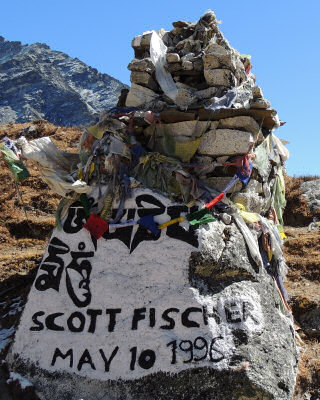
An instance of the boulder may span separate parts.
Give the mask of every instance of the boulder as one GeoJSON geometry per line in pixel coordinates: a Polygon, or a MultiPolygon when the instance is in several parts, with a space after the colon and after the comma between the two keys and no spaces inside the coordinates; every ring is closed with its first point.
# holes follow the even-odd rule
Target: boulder
{"type": "Polygon", "coordinates": [[[252,88],[252,92],[253,98],[263,98],[264,96],[262,90],[260,86],[255,86],[252,88]]]}
{"type": "Polygon", "coordinates": [[[202,100],[204,99],[208,99],[213,98],[217,91],[217,88],[213,87],[209,87],[209,88],[197,91],[194,93],[197,98],[202,100]]]}
{"type": "Polygon", "coordinates": [[[175,104],[179,106],[182,109],[187,109],[191,104],[196,102],[197,98],[195,97],[193,93],[188,90],[181,88],[179,88],[178,91],[177,95],[175,99],[175,104]]]}
{"type": "Polygon", "coordinates": [[[202,72],[204,67],[203,66],[203,61],[200,59],[196,59],[198,60],[193,61],[193,68],[195,71],[202,72]]]}
{"type": "Polygon", "coordinates": [[[232,197],[232,202],[241,204],[245,207],[246,211],[263,214],[267,211],[270,206],[269,200],[264,197],[259,195],[258,193],[250,191],[251,192],[242,193],[242,192],[234,194],[232,197]]]}
{"type": "Polygon", "coordinates": [[[181,57],[181,62],[188,61],[190,61],[194,59],[195,55],[194,53],[189,53],[181,57]]]}
{"type": "Polygon", "coordinates": [[[168,72],[173,73],[181,70],[182,68],[182,66],[180,62],[173,62],[169,64],[164,67],[166,68],[168,72]]]}
{"type": "Polygon", "coordinates": [[[225,67],[235,72],[236,66],[236,60],[235,53],[230,50],[228,50],[221,46],[216,43],[210,43],[204,50],[205,53],[202,58],[204,64],[204,68],[209,69],[213,69],[225,67]]]}
{"type": "Polygon", "coordinates": [[[301,184],[300,187],[303,196],[307,201],[309,207],[312,212],[317,212],[320,208],[320,179],[316,179],[314,180],[306,181],[301,184]]]}
{"type": "Polygon", "coordinates": [[[211,130],[205,133],[197,152],[204,155],[208,155],[216,157],[224,155],[228,155],[243,154],[247,152],[251,143],[253,142],[253,138],[251,133],[237,130],[229,129],[218,129],[214,130],[211,130]]]}
{"type": "Polygon", "coordinates": [[[220,128],[234,129],[243,130],[249,132],[250,132],[255,136],[259,133],[260,129],[259,125],[252,117],[248,116],[239,116],[237,117],[236,117],[221,119],[219,125],[220,128]]]}
{"type": "Polygon", "coordinates": [[[127,96],[126,103],[126,107],[140,107],[145,105],[155,100],[158,96],[153,90],[149,89],[137,84],[133,83],[132,84],[130,90],[127,96]]]}
{"type": "Polygon", "coordinates": [[[131,71],[147,72],[151,74],[154,72],[155,68],[150,58],[145,58],[140,60],[138,59],[134,59],[129,63],[128,68],[131,71]]]}
{"type": "Polygon", "coordinates": [[[138,49],[146,49],[150,47],[150,43],[152,34],[152,31],[147,31],[140,35],[137,36],[132,40],[131,45],[135,50],[138,49]]]}
{"type": "Polygon", "coordinates": [[[176,21],[171,24],[176,28],[186,28],[190,26],[191,25],[193,25],[189,22],[185,21],[179,21],[181,20],[177,21],[176,21]]]}
{"type": "Polygon", "coordinates": [[[263,188],[263,184],[260,182],[252,178],[251,178],[248,183],[245,189],[244,188],[244,192],[254,192],[260,194],[260,193],[264,193],[263,188]]]}
{"type": "Polygon", "coordinates": [[[179,54],[175,53],[167,53],[166,55],[166,59],[168,63],[175,63],[180,62],[180,58],[179,54]]]}
{"type": "Polygon", "coordinates": [[[149,73],[145,72],[137,71],[133,71],[131,72],[130,81],[133,83],[141,85],[145,87],[147,87],[153,90],[157,90],[158,89],[158,85],[149,73]]]}
{"type": "Polygon", "coordinates": [[[182,62],[182,69],[185,70],[193,70],[193,63],[190,61],[186,61],[188,60],[182,62]]]}
{"type": "Polygon", "coordinates": [[[266,99],[262,98],[255,98],[257,99],[253,99],[250,104],[251,108],[264,109],[269,109],[271,107],[271,103],[266,99]]]}
{"type": "Polygon", "coordinates": [[[180,54],[184,55],[191,52],[198,54],[201,50],[201,41],[199,40],[188,39],[190,38],[179,41],[178,43],[177,43],[175,48],[180,54]]]}
{"type": "Polygon", "coordinates": [[[220,86],[231,87],[235,85],[235,77],[233,73],[230,70],[226,69],[212,69],[204,68],[204,76],[207,83],[212,86],[220,86]]]}
{"type": "MultiPolygon", "coordinates": [[[[11,370],[17,371],[30,380],[41,400],[81,399],[94,400],[102,397],[107,400],[123,399],[142,400],[177,400],[183,398],[194,400],[221,400],[268,399],[291,400],[293,392],[298,355],[293,335],[293,322],[290,315],[280,310],[281,301],[272,279],[263,268],[261,261],[253,259],[238,227],[233,221],[229,226],[217,220],[196,229],[185,222],[168,227],[155,237],[141,226],[120,228],[106,234],[97,242],[82,225],[84,210],[75,203],[69,209],[60,229],[54,230],[43,260],[40,265],[7,360],[11,370]]],[[[134,189],[130,199],[125,202],[122,221],[139,218],[143,215],[152,214],[158,224],[197,209],[198,204],[192,210],[148,189],[134,189]]],[[[91,195],[94,202],[99,188],[91,195]]]]}

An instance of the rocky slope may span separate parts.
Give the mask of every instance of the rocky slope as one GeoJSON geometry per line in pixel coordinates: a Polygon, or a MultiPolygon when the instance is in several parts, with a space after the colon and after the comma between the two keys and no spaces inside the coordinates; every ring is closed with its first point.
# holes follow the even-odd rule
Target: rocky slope
{"type": "Polygon", "coordinates": [[[29,45],[23,45],[19,42],[7,40],[0,35],[0,124],[12,122],[23,122],[41,119],[45,119],[53,123],[68,126],[87,124],[91,124],[101,112],[116,105],[120,90],[127,87],[119,81],[106,74],[100,73],[95,69],[88,66],[77,58],[71,58],[67,54],[50,49],[46,44],[36,43],[29,45]]]}
{"type": "MultiPolygon", "coordinates": [[[[17,325],[37,267],[40,261],[54,224],[53,214],[59,200],[41,180],[35,167],[27,163],[32,177],[20,184],[18,192],[8,170],[3,169],[0,199],[0,255],[0,313],[1,317],[0,338],[0,358],[4,357],[17,325]],[[27,215],[25,214],[21,198],[25,204],[27,215]]],[[[294,220],[303,222],[295,223],[295,227],[286,226],[285,230],[288,237],[284,247],[289,270],[286,286],[291,298],[291,304],[297,324],[296,328],[301,338],[298,343],[300,350],[299,371],[294,400],[318,400],[320,395],[319,390],[320,383],[319,368],[320,351],[319,338],[319,326],[315,325],[319,311],[319,283],[320,231],[308,232],[305,221],[311,221],[312,217],[299,190],[301,179],[287,177],[288,199],[288,214],[295,216],[294,220]]],[[[32,134],[34,138],[49,135],[59,147],[67,151],[76,151],[75,147],[79,140],[80,130],[76,128],[67,128],[57,127],[43,121],[37,123],[32,134]]],[[[1,386],[0,376],[0,390],[5,400],[20,399],[34,399],[31,387],[27,387],[21,398],[17,393],[18,380],[14,376],[9,385],[1,386]],[[13,398],[10,393],[15,393],[13,398]]],[[[0,125],[0,137],[5,133],[13,140],[30,124],[0,125]]],[[[10,377],[8,371],[2,370],[2,383],[10,377]]]]}

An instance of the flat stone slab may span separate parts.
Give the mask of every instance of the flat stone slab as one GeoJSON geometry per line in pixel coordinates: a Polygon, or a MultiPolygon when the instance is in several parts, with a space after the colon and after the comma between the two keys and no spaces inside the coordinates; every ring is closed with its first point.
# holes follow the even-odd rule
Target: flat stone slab
{"type": "Polygon", "coordinates": [[[217,126],[217,122],[211,122],[192,120],[194,121],[186,121],[168,124],[160,124],[156,126],[156,130],[153,125],[148,127],[144,130],[144,135],[150,136],[155,133],[157,137],[164,137],[164,132],[171,136],[183,136],[192,137],[190,136],[200,137],[206,129],[212,129],[217,126]]]}
{"type": "Polygon", "coordinates": [[[256,136],[259,132],[260,128],[258,123],[252,117],[248,116],[240,116],[236,117],[222,119],[220,120],[219,125],[220,128],[233,129],[238,129],[246,131],[251,133],[256,136]]]}
{"type": "Polygon", "coordinates": [[[132,83],[132,84],[126,99],[126,107],[139,107],[145,105],[154,100],[159,96],[152,90],[144,87],[135,83],[132,83]]]}
{"type": "Polygon", "coordinates": [[[202,140],[198,149],[199,154],[214,156],[228,155],[243,154],[247,152],[251,143],[253,142],[253,138],[250,132],[241,131],[233,129],[217,129],[206,132],[202,140]]]}

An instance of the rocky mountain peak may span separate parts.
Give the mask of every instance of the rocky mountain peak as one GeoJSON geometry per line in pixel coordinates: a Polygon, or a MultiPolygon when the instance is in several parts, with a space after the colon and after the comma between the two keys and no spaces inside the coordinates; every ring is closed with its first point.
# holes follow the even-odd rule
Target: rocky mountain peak
{"type": "Polygon", "coordinates": [[[25,122],[40,119],[45,119],[55,124],[67,126],[89,124],[93,122],[103,110],[113,107],[116,103],[121,90],[126,86],[107,74],[103,74],[76,58],[71,57],[64,53],[52,49],[47,45],[39,42],[29,45],[23,45],[17,41],[10,41],[1,36],[0,41],[0,123],[19,122],[25,122]]]}

